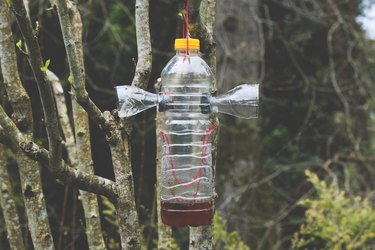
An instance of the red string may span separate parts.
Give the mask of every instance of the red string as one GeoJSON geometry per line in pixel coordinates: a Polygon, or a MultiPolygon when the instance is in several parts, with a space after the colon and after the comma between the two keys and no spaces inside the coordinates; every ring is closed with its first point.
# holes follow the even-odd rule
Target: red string
{"type": "Polygon", "coordinates": [[[188,28],[189,22],[189,2],[190,1],[186,0],[186,16],[185,21],[186,21],[185,25],[185,29],[186,45],[186,55],[189,55],[189,26],[188,28]]]}
{"type": "MultiPolygon", "coordinates": [[[[211,135],[212,135],[216,128],[216,126],[214,125],[210,125],[206,130],[201,139],[203,147],[202,149],[201,160],[202,167],[206,164],[206,160],[205,157],[207,157],[208,146],[211,139],[211,135]]],[[[172,154],[170,145],[170,141],[165,131],[161,131],[161,135],[163,139],[163,140],[166,144],[168,152],[166,152],[168,155],[170,167],[172,170],[174,179],[177,184],[181,184],[183,186],[190,186],[195,182],[187,183],[182,183],[178,178],[175,171],[175,168],[173,160],[171,156],[172,154]]],[[[201,168],[200,167],[193,178],[193,181],[201,177],[203,173],[203,169],[201,168]]],[[[200,181],[198,181],[194,196],[195,198],[197,194],[199,189],[200,183],[200,181]]],[[[174,190],[171,189],[170,191],[172,195],[175,195],[174,190]]],[[[168,183],[169,185],[173,185],[172,184],[169,180],[168,183]]],[[[179,200],[178,198],[177,201],[179,200]]]]}

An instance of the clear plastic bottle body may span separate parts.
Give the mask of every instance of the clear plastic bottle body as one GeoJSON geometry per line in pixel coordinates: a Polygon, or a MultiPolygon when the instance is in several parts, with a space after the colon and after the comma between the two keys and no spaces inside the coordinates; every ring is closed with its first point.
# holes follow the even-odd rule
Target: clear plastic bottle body
{"type": "MultiPolygon", "coordinates": [[[[162,148],[160,190],[161,194],[161,217],[164,224],[177,227],[186,226],[201,226],[210,224],[212,217],[213,194],[212,179],[212,146],[211,141],[215,128],[210,122],[209,113],[224,113],[247,119],[257,117],[259,96],[259,84],[242,84],[224,94],[215,97],[210,95],[213,78],[210,68],[199,56],[198,50],[191,50],[188,56],[184,50],[177,50],[176,56],[171,59],[164,69],[161,75],[161,92],[154,94],[132,86],[124,85],[116,87],[118,98],[118,117],[130,117],[147,109],[157,106],[159,111],[164,113],[163,127],[160,135],[163,142],[162,148]]],[[[176,39],[175,48],[184,48],[187,44],[186,39],[176,39]]],[[[189,46],[199,49],[199,40],[191,39],[189,46]]]]}
{"type": "Polygon", "coordinates": [[[202,93],[210,93],[212,74],[210,68],[199,56],[198,51],[192,50],[187,56],[184,50],[177,50],[176,56],[171,59],[164,69],[161,75],[161,93],[168,97],[171,102],[165,106],[164,125],[161,135],[163,143],[162,147],[161,172],[161,187],[162,218],[164,223],[171,226],[198,226],[210,224],[212,215],[212,175],[211,136],[215,129],[209,119],[209,115],[202,111],[202,93]]]}

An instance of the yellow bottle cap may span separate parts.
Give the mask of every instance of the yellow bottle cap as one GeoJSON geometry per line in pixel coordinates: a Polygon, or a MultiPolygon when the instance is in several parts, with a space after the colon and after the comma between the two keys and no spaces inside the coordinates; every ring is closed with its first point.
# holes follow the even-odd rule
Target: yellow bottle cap
{"type": "MultiPolygon", "coordinates": [[[[175,39],[175,50],[182,49],[186,49],[187,47],[187,39],[185,38],[181,38],[179,39],[175,39]]],[[[188,41],[188,46],[190,50],[199,50],[200,48],[200,43],[199,39],[195,39],[189,38],[188,41]]]]}

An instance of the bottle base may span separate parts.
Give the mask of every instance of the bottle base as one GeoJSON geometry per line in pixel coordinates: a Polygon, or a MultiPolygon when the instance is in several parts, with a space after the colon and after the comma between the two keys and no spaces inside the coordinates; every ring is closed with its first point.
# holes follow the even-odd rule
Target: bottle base
{"type": "Polygon", "coordinates": [[[193,227],[209,225],[211,223],[213,214],[212,201],[196,203],[179,203],[161,202],[161,214],[162,222],[166,225],[173,227],[182,227],[189,226],[193,227]]]}

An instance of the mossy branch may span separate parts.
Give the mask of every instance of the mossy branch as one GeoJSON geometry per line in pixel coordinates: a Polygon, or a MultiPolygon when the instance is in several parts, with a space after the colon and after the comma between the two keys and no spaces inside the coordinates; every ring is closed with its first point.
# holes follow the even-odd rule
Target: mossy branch
{"type": "Polygon", "coordinates": [[[36,80],[41,101],[43,110],[50,152],[49,164],[52,168],[59,169],[61,165],[62,151],[60,132],[58,125],[57,109],[54,100],[52,89],[47,80],[46,73],[41,70],[44,66],[42,56],[37,37],[36,36],[30,20],[27,14],[24,4],[22,0],[12,0],[10,6],[15,15],[19,27],[27,47],[29,55],[28,60],[36,80]]]}
{"type": "Polygon", "coordinates": [[[117,197],[116,184],[112,181],[98,176],[87,174],[78,170],[65,165],[62,160],[60,164],[61,166],[59,169],[53,168],[48,164],[50,156],[49,155],[49,151],[39,146],[35,143],[31,141],[21,133],[11,119],[7,115],[2,107],[0,105],[0,125],[6,132],[7,137],[15,148],[20,147],[28,157],[45,164],[41,164],[47,167],[55,177],[60,179],[64,183],[73,185],[80,189],[103,195],[113,200],[117,197]]]}
{"type": "MultiPolygon", "coordinates": [[[[30,99],[22,85],[18,72],[17,61],[13,37],[11,29],[10,14],[8,6],[1,0],[0,5],[0,61],[4,82],[4,86],[7,93],[7,98],[13,109],[12,119],[15,123],[15,130],[19,129],[23,134],[20,131],[18,134],[26,138],[33,138],[33,122],[32,109],[30,99]]],[[[40,173],[38,163],[33,161],[24,155],[18,147],[13,147],[14,151],[17,156],[16,159],[21,182],[21,186],[28,222],[28,226],[35,249],[52,249],[54,245],[47,214],[47,210],[44,198],[40,173]],[[26,195],[28,185],[32,187],[32,196],[26,195]]],[[[4,130],[5,134],[9,134],[9,130],[4,130]]]]}
{"type": "Polygon", "coordinates": [[[7,237],[9,241],[10,247],[13,249],[17,249],[22,250],[26,249],[24,245],[20,222],[15,202],[13,198],[11,185],[10,180],[7,169],[7,163],[5,155],[6,155],[6,150],[4,146],[0,144],[0,155],[3,155],[0,158],[0,203],[7,230],[7,237]]]}

